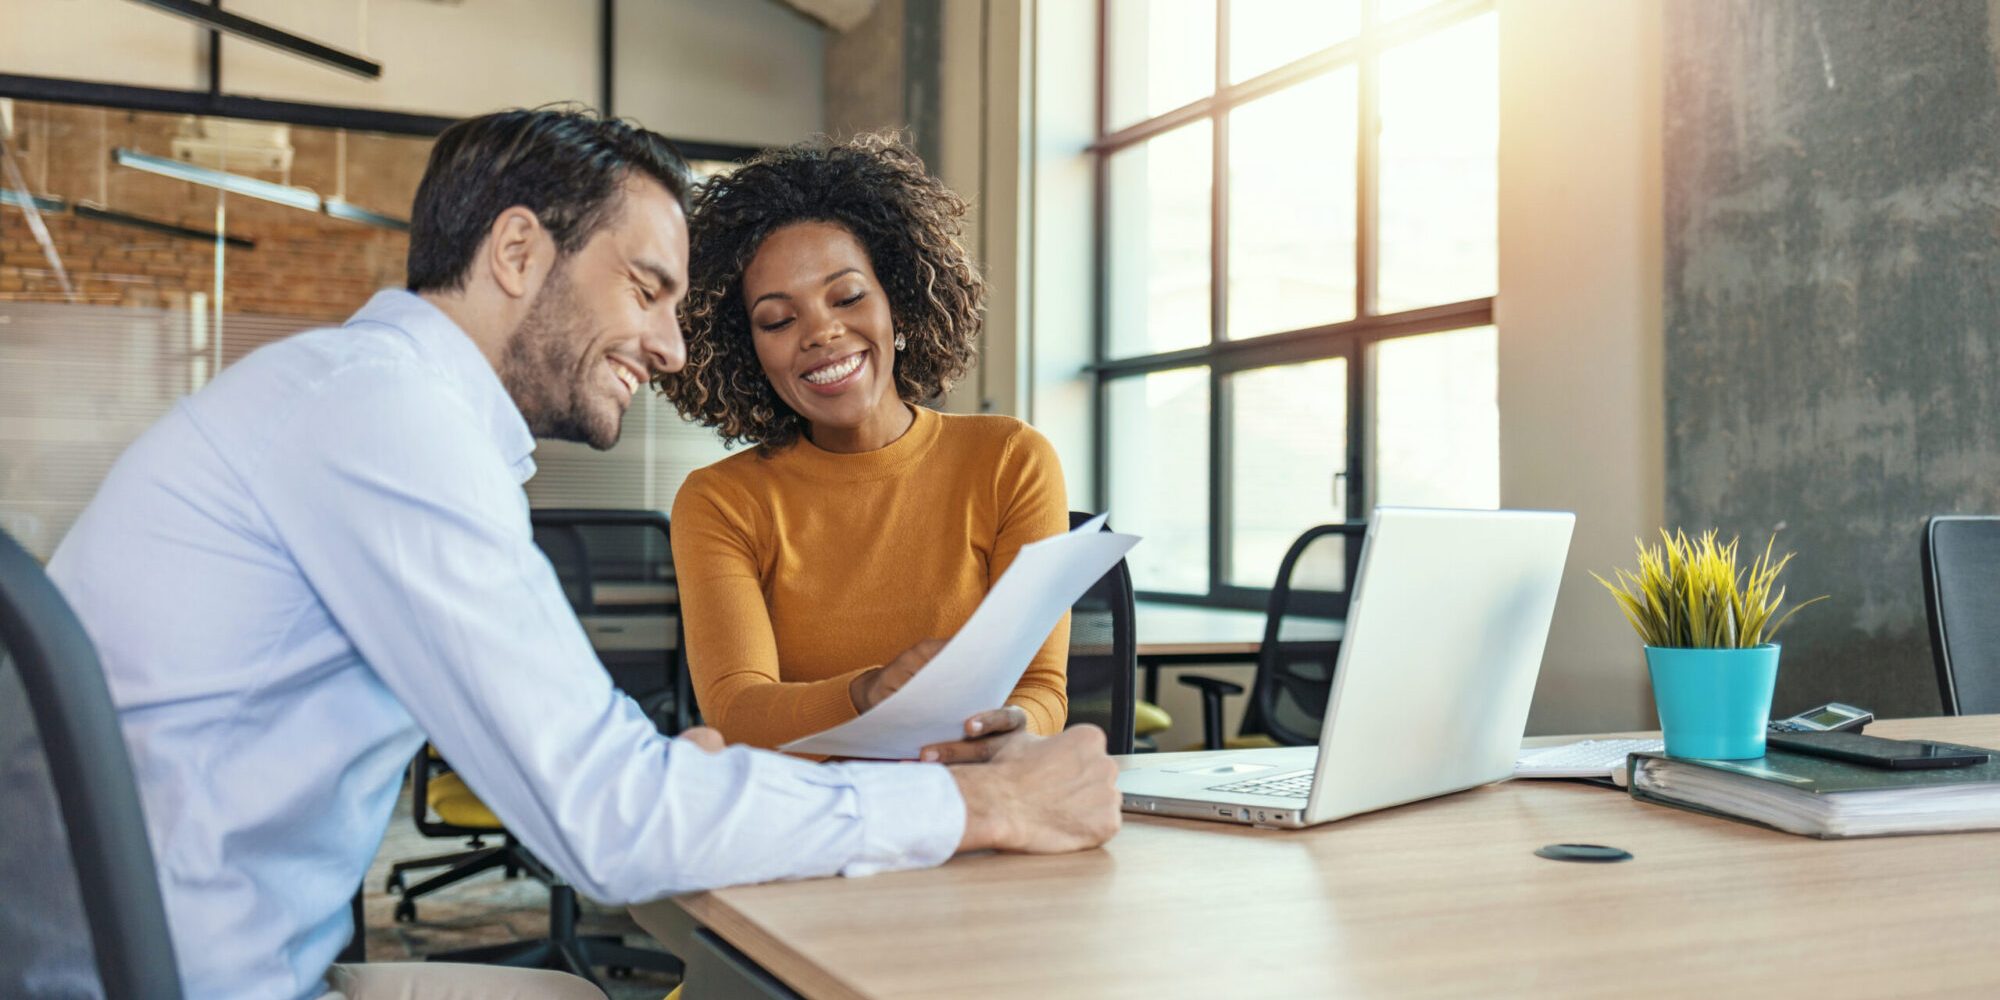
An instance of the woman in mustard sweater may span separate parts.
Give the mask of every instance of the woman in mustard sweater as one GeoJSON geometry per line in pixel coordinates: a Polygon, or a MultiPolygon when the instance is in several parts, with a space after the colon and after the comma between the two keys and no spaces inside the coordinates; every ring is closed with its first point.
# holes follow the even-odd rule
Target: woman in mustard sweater
{"type": "MultiPolygon", "coordinates": [[[[692,474],[676,497],[670,521],[689,666],[704,720],[730,740],[769,748],[853,718],[897,690],[961,627],[1025,544],[1067,531],[1067,502],[1059,461],[1045,437],[1011,416],[944,415],[923,406],[966,372],[981,321],[983,283],[958,238],[965,203],[925,170],[917,155],[887,136],[865,135],[841,144],[810,144],[767,153],[699,191],[690,218],[689,292],[681,309],[689,357],[683,371],[661,377],[660,386],[684,417],[718,429],[725,442],[756,445],[692,474]]],[[[1066,722],[1067,617],[1037,652],[1005,706],[967,720],[967,740],[928,748],[925,757],[948,762],[986,757],[992,735],[1021,728],[1052,735],[1066,722]]]]}

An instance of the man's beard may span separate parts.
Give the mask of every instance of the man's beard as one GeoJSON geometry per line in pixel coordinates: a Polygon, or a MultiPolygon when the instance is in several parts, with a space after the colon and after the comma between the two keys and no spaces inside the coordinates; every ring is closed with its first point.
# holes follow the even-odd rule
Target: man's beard
{"type": "Polygon", "coordinates": [[[608,450],[619,440],[621,415],[615,413],[608,422],[588,408],[591,368],[578,353],[589,349],[588,317],[577,301],[568,278],[566,265],[555,269],[515,330],[502,355],[498,375],[535,437],[584,443],[598,450],[608,450]]]}

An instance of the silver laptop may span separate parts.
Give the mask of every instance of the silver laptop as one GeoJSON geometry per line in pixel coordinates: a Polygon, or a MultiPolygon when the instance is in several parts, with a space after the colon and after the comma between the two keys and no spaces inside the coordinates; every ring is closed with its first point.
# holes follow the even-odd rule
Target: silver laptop
{"type": "Polygon", "coordinates": [[[1574,514],[1560,512],[1436,510],[1378,507],[1366,533],[1318,746],[1133,757],[1118,779],[1126,811],[1279,827],[1304,827],[1473,787],[1509,777],[1518,755],[1574,524],[1574,514]]]}

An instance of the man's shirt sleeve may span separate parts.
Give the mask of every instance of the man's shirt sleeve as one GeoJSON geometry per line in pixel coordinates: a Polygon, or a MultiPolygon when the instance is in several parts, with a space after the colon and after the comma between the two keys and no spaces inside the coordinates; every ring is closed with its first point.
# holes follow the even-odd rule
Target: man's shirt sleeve
{"type": "Polygon", "coordinates": [[[726,884],[927,866],[946,860],[962,837],[965,806],[945,768],[919,765],[817,765],[737,746],[711,756],[688,742],[663,739],[631,700],[614,689],[532,535],[522,491],[472,408],[412,365],[366,364],[329,375],[282,420],[269,451],[243,472],[276,533],[347,637],[468,784],[522,842],[587,896],[615,904],[726,884]]]}

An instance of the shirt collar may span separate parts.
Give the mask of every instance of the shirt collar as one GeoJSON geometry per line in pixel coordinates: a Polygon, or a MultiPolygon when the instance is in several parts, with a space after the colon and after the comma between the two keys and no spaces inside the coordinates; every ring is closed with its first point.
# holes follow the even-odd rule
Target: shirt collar
{"type": "Polygon", "coordinates": [[[475,411],[483,415],[491,440],[521,483],[533,476],[536,468],[531,456],[536,443],[529,427],[492,366],[469,336],[444,312],[417,294],[401,289],[383,289],[344,324],[374,323],[403,331],[416,343],[420,352],[458,386],[475,411]]]}

